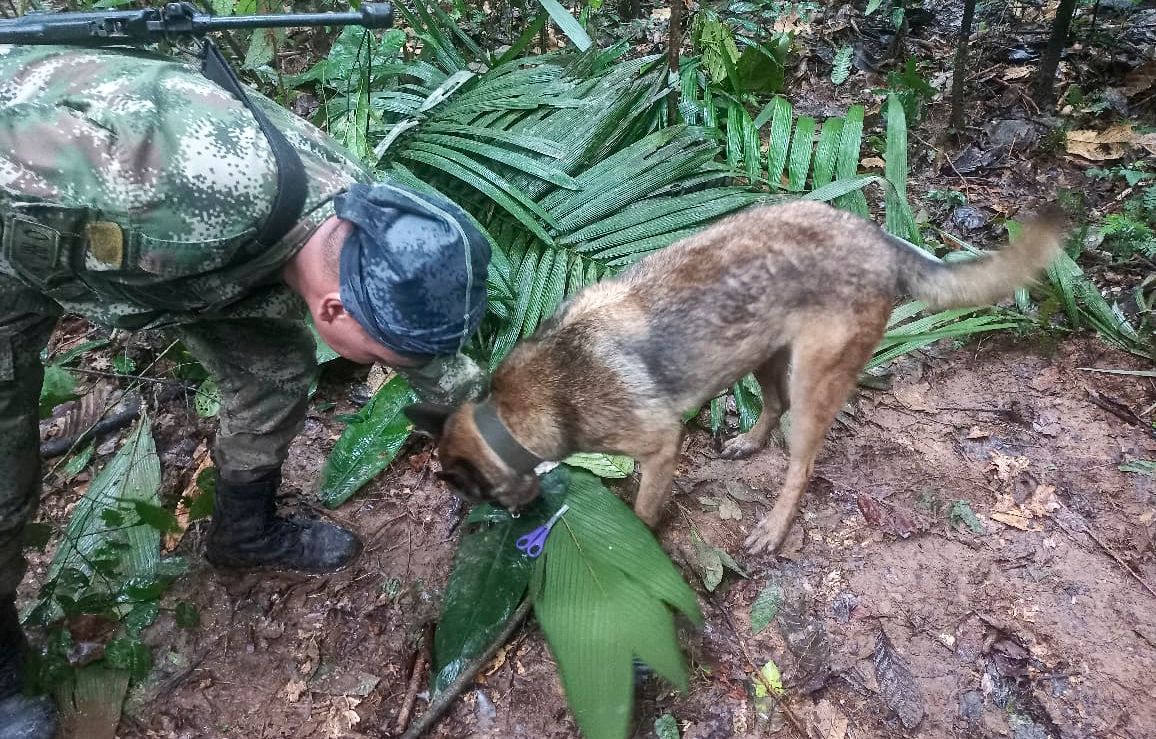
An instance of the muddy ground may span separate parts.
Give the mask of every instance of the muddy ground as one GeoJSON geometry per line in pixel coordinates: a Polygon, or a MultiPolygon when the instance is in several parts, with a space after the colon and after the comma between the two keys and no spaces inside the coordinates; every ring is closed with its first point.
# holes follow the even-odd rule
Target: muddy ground
{"type": "MultiPolygon", "coordinates": [[[[1089,390],[1141,409],[1156,402],[1153,380],[1089,372],[1081,368],[1137,368],[1139,363],[1092,340],[1072,339],[1049,350],[1035,342],[1002,337],[961,348],[939,346],[896,362],[888,391],[863,390],[830,436],[783,559],[747,556],[740,544],[754,522],[767,512],[786,465],[778,446],[744,462],[721,461],[705,431],[689,438],[661,540],[699,593],[707,621],[702,631],[685,630],[693,674],[689,692],[677,695],[653,679],[641,686],[636,736],[652,736],[655,717],[670,711],[689,737],[761,736],[785,719],[760,720],[752,693],[751,662],[776,661],[790,684],[797,665],[775,625],[755,637],[749,627],[750,604],[768,582],[811,596],[807,618],[826,629],[833,673],[811,695],[791,687],[784,736],[851,737],[901,736],[1140,737],[1156,736],[1156,599],[1135,577],[1156,583],[1152,542],[1156,497],[1152,478],[1116,469],[1127,460],[1156,458],[1156,439],[1090,402],[1089,390]],[[914,677],[926,714],[914,731],[906,731],[881,698],[871,657],[881,627],[914,677]],[[751,577],[730,576],[710,595],[687,561],[690,521],[709,543],[730,552],[751,577]],[[710,499],[737,502],[742,518],[722,520],[710,499]],[[964,500],[984,533],[949,512],[964,500]],[[872,500],[884,513],[871,524],[872,500]]],[[[196,603],[203,619],[199,629],[176,629],[167,613],[147,633],[159,669],[135,694],[120,729],[121,737],[391,737],[424,622],[432,616],[451,563],[457,519],[452,497],[433,477],[423,445],[414,441],[397,465],[334,514],[364,536],[368,549],[356,566],[338,575],[314,578],[218,575],[200,559],[197,527],[179,546],[195,566],[167,597],[196,603]]],[[[548,651],[531,622],[433,732],[440,737],[578,737],[548,651]]],[[[292,450],[286,485],[304,498],[340,427],[328,412],[314,415],[292,450]]],[[[160,450],[187,445],[175,434],[160,450]]]]}

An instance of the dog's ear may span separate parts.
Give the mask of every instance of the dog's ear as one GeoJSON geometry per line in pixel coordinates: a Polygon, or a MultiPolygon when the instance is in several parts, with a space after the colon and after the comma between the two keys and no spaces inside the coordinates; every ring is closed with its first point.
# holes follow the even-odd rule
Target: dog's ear
{"type": "Polygon", "coordinates": [[[414,423],[416,431],[436,438],[441,436],[446,422],[455,409],[451,407],[429,403],[417,403],[403,407],[403,413],[414,423]]]}

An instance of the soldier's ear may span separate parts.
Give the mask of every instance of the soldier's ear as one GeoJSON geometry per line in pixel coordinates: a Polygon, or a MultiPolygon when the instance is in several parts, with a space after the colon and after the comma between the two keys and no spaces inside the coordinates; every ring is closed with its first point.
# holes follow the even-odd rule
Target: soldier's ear
{"type": "Polygon", "coordinates": [[[441,436],[446,422],[455,409],[451,407],[429,403],[417,403],[403,407],[403,412],[414,424],[417,432],[436,438],[441,436]]]}

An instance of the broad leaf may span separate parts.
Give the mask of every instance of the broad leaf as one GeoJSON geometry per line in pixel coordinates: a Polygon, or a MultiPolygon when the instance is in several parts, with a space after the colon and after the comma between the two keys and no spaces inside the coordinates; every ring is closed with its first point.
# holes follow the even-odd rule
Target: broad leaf
{"type": "MultiPolygon", "coordinates": [[[[104,513],[117,513],[138,504],[144,507],[159,507],[160,465],[151,433],[151,425],[147,416],[143,416],[122,447],[92,482],[74,510],[63,538],[49,568],[46,582],[55,585],[48,590],[50,596],[76,599],[83,594],[116,592],[128,581],[137,577],[154,577],[159,563],[160,530],[144,522],[122,525],[123,517],[104,517],[104,513]]],[[[59,609],[51,600],[45,605],[48,614],[60,615],[59,609]]]]}
{"type": "Polygon", "coordinates": [[[484,652],[512,615],[524,597],[535,562],[515,547],[517,540],[541,524],[557,508],[557,494],[538,501],[515,520],[503,511],[485,506],[489,513],[484,522],[466,533],[460,542],[443,599],[441,614],[434,638],[431,690],[436,696],[457,678],[464,666],[484,652]]]}
{"type": "Polygon", "coordinates": [[[586,31],[578,21],[556,0],[537,0],[567,37],[572,41],[579,50],[584,51],[590,47],[593,43],[586,31]]]}
{"type": "Polygon", "coordinates": [[[675,636],[671,606],[700,624],[702,619],[693,594],[642,522],[591,474],[562,466],[545,476],[542,486],[560,485],[568,490],[565,501],[570,506],[549,537],[538,568],[541,583],[532,594],[536,614],[558,664],[570,705],[586,739],[620,739],[626,735],[633,698],[632,657],[638,657],[677,685],[686,687],[687,675],[675,636]]]}
{"type": "Polygon", "coordinates": [[[562,461],[566,464],[586,469],[603,478],[624,478],[633,472],[635,465],[633,459],[625,456],[596,453],[576,453],[562,461]]]}
{"type": "Polygon", "coordinates": [[[362,486],[387,467],[410,435],[411,424],[402,412],[403,407],[415,401],[416,396],[406,381],[399,375],[382,386],[368,404],[362,408],[341,434],[322,471],[319,498],[328,508],[335,508],[345,502],[362,486]]]}

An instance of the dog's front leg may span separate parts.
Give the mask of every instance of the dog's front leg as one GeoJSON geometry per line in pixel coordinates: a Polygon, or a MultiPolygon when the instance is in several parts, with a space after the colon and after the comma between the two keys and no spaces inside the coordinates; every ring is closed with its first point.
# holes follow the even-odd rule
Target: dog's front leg
{"type": "Polygon", "coordinates": [[[639,458],[641,470],[641,480],[634,507],[635,512],[643,522],[653,529],[659,521],[662,510],[670,493],[682,437],[682,430],[680,426],[676,431],[659,440],[659,444],[648,454],[639,458]]]}

